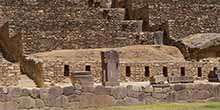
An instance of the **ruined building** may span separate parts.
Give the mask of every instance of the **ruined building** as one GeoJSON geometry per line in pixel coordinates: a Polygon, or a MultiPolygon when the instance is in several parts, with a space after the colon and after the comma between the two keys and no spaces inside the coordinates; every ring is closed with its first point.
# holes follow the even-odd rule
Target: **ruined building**
{"type": "Polygon", "coordinates": [[[26,74],[37,83],[44,84],[45,82],[50,84],[64,82],[69,74],[63,74],[81,70],[91,70],[96,82],[100,82],[101,62],[101,57],[99,53],[104,50],[116,50],[119,54],[120,63],[119,64],[120,77],[122,81],[147,81],[149,77],[159,74],[165,74],[165,76],[174,75],[179,75],[184,70],[188,75],[202,79],[206,79],[209,72],[215,67],[219,67],[218,61],[214,62],[202,62],[203,59],[210,58],[215,58],[219,57],[219,52],[218,48],[219,44],[218,38],[219,26],[218,18],[219,8],[219,1],[215,0],[185,0],[181,1],[171,0],[106,0],[107,1],[99,0],[48,0],[44,1],[38,0],[1,0],[0,5],[1,24],[0,43],[1,51],[2,55],[1,59],[9,65],[13,65],[14,71],[11,72],[10,68],[6,66],[5,73],[10,72],[3,78],[15,78],[22,74],[26,74]],[[86,50],[74,50],[76,49],[88,49],[86,50]],[[164,44],[170,46],[161,46],[164,44]]]}
{"type": "Polygon", "coordinates": [[[11,110],[55,107],[70,110],[78,105],[84,107],[112,105],[130,105],[145,104],[154,102],[201,101],[219,101],[220,94],[220,85],[191,83],[195,81],[208,81],[213,81],[220,82],[220,76],[219,72],[220,64],[220,0],[0,0],[0,87],[0,97],[2,97],[0,103],[0,110],[4,101],[3,110],[11,110]],[[83,81],[83,84],[95,87],[83,88],[72,86],[73,81],[78,82],[83,81]],[[142,83],[145,87],[136,88],[132,86],[123,87],[123,84],[137,84],[142,83]],[[150,85],[146,86],[152,79],[160,85],[150,85]],[[105,86],[116,86],[115,88],[98,86],[101,82],[105,86]],[[179,79],[180,84],[168,84],[177,80],[175,79],[179,79]],[[186,80],[192,84],[187,85],[181,84],[186,80]],[[32,89],[22,89],[19,87],[26,87],[26,85],[32,89]],[[168,80],[164,87],[163,79],[168,80]],[[33,87],[46,87],[37,89],[33,87]],[[64,86],[63,88],[59,87],[53,85],[64,86]],[[75,75],[76,80],[71,79],[75,75]],[[16,103],[14,99],[20,99],[16,103]],[[16,88],[9,88],[14,85],[16,88]],[[5,86],[10,87],[5,90],[5,86]],[[104,99],[100,102],[99,98],[104,99]],[[80,81],[76,79],[81,77],[80,81]],[[67,88],[66,85],[72,85],[67,88]]]}

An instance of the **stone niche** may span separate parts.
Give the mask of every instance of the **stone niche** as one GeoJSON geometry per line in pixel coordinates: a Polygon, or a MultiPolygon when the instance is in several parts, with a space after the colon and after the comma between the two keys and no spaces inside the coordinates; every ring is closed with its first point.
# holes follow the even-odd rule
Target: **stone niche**
{"type": "Polygon", "coordinates": [[[101,52],[102,72],[101,77],[102,75],[102,84],[105,86],[118,86],[120,85],[119,78],[119,73],[118,69],[119,63],[119,56],[117,52],[113,50],[109,51],[107,51],[101,52]]]}

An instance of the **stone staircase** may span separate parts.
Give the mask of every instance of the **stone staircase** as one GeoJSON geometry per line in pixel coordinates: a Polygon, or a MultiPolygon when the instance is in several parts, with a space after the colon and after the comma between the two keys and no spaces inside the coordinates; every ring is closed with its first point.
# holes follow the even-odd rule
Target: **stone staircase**
{"type": "Polygon", "coordinates": [[[90,48],[105,48],[120,47],[129,45],[144,44],[154,44],[154,40],[151,40],[156,36],[158,36],[158,33],[150,32],[143,32],[142,26],[144,21],[140,20],[125,20],[126,13],[124,8],[111,8],[109,2],[85,0],[43,0],[45,1],[37,0],[33,1],[17,0],[4,0],[0,2],[0,15],[4,17],[8,17],[10,22],[10,26],[11,32],[22,32],[24,52],[28,54],[59,49],[67,49],[90,48]]]}

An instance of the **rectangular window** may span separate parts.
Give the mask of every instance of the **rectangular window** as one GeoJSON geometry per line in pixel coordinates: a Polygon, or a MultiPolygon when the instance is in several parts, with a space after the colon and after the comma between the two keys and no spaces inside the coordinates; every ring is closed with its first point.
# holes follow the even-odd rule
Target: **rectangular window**
{"type": "Polygon", "coordinates": [[[131,76],[131,70],[130,66],[127,66],[126,69],[126,76],[129,77],[131,76]]]}
{"type": "Polygon", "coordinates": [[[147,66],[145,68],[145,77],[150,77],[150,68],[151,67],[147,66]]]}
{"type": "Polygon", "coordinates": [[[85,71],[91,71],[91,66],[90,65],[86,65],[85,67],[85,71]]]}
{"type": "Polygon", "coordinates": [[[202,77],[202,68],[200,67],[198,67],[198,77],[202,77]]]}
{"type": "Polygon", "coordinates": [[[168,68],[167,67],[163,67],[163,75],[164,77],[168,77],[168,68]]]}
{"type": "Polygon", "coordinates": [[[185,76],[185,67],[181,67],[181,76],[185,76]]]}
{"type": "Polygon", "coordinates": [[[70,74],[69,65],[64,65],[64,76],[69,76],[70,74]]]}

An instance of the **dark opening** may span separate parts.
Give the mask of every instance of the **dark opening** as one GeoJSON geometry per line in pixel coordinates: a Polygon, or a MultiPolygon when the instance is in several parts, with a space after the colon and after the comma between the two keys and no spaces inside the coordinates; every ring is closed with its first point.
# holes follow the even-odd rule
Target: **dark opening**
{"type": "Polygon", "coordinates": [[[88,3],[89,7],[92,7],[94,2],[94,0],[89,0],[88,3]]]}
{"type": "Polygon", "coordinates": [[[129,77],[131,76],[131,70],[130,66],[127,66],[126,69],[126,76],[129,77]]]}
{"type": "Polygon", "coordinates": [[[105,81],[108,81],[108,74],[107,63],[104,63],[105,69],[105,74],[104,72],[105,77],[105,81]]]}
{"type": "Polygon", "coordinates": [[[202,68],[200,67],[198,67],[198,77],[202,77],[202,68]]]}
{"type": "Polygon", "coordinates": [[[149,66],[146,66],[145,69],[145,77],[150,77],[150,70],[149,66]]]}
{"type": "Polygon", "coordinates": [[[164,77],[168,77],[168,68],[167,67],[163,67],[163,75],[164,77]]]}
{"type": "Polygon", "coordinates": [[[64,65],[64,76],[69,76],[70,72],[69,67],[69,65],[64,65]]]}
{"type": "Polygon", "coordinates": [[[216,71],[217,71],[217,67],[214,67],[213,70],[216,71]]]}
{"type": "Polygon", "coordinates": [[[101,3],[99,2],[95,2],[95,8],[97,8],[101,6],[101,3]]]}
{"type": "Polygon", "coordinates": [[[91,71],[91,66],[90,65],[86,65],[85,67],[85,71],[91,71]]]}
{"type": "Polygon", "coordinates": [[[181,76],[185,76],[185,67],[181,67],[181,76]]]}

